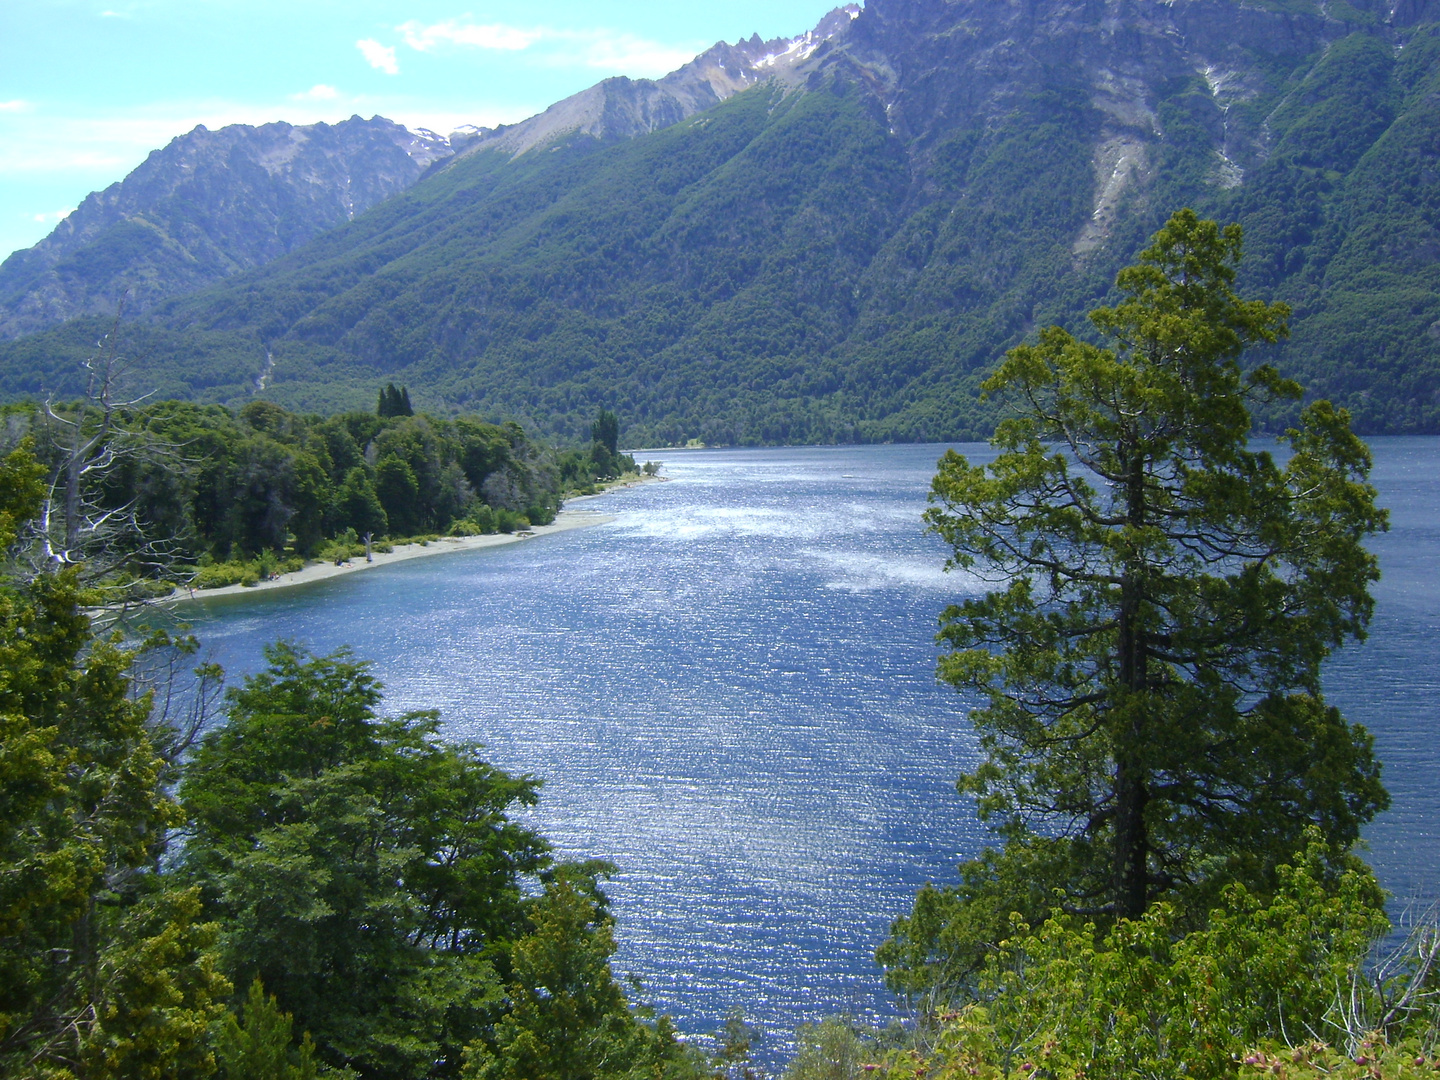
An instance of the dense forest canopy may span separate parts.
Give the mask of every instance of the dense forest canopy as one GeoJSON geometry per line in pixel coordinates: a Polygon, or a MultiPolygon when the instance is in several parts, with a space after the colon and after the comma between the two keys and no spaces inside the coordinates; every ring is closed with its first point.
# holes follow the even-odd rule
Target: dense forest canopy
{"type": "Polygon", "coordinates": [[[46,467],[52,494],[74,479],[75,499],[46,498],[46,541],[56,561],[84,564],[88,576],[118,580],[128,573],[162,588],[177,581],[209,586],[246,582],[314,558],[346,559],[374,541],[512,531],[553,522],[565,494],[594,492],[596,483],[636,469],[634,459],[617,450],[618,418],[602,412],[608,439],[564,451],[534,441],[516,423],[495,424],[464,416],[444,419],[412,412],[406,387],[382,390],[377,412],[349,412],[328,417],[295,414],[264,400],[253,401],[239,409],[177,401],[119,406],[92,401],[5,407],[6,441],[28,440],[46,467]],[[108,527],[95,532],[86,524],[104,521],[108,527]]]}

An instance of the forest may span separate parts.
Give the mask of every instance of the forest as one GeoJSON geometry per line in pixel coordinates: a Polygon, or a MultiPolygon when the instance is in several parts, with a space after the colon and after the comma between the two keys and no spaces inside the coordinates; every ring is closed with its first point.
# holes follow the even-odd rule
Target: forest
{"type": "MultiPolygon", "coordinates": [[[[558,449],[533,440],[515,423],[495,424],[472,418],[441,419],[414,412],[406,387],[383,387],[375,411],[322,416],[294,414],[261,399],[239,408],[171,401],[123,405],[102,396],[59,405],[30,402],[2,409],[10,442],[29,439],[54,493],[75,481],[74,499],[50,498],[41,519],[68,561],[88,563],[87,580],[121,590],[164,592],[179,583],[201,588],[250,583],[316,559],[343,559],[364,553],[366,542],[384,545],[414,539],[513,531],[552,522],[566,494],[593,493],[595,483],[637,470],[633,458],[618,452],[619,425],[614,413],[600,412],[589,446],[558,449]]],[[[113,360],[104,352],[93,359],[98,371],[113,360]]]]}

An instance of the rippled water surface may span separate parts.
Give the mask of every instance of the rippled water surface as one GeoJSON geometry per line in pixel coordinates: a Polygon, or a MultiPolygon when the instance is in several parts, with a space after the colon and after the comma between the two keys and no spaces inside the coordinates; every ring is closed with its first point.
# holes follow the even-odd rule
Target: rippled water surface
{"type": "MultiPolygon", "coordinates": [[[[978,850],[983,833],[952,784],[976,753],[958,694],[935,683],[933,634],[939,609],[966,591],[966,580],[942,573],[943,548],[920,527],[925,494],[941,446],[663,452],[667,482],[612,493],[582,504],[618,516],[609,524],[500,548],[417,560],[298,589],[207,601],[187,608],[203,641],[233,675],[257,669],[263,644],[284,636],[324,652],[346,644],[373,662],[393,708],[440,708],[451,733],[483,740],[497,765],[546,778],[537,823],[566,855],[607,857],[619,868],[610,888],[619,920],[617,970],[643,979],[646,995],[690,1032],[712,1031],[736,1004],[780,1046],[797,1023],[834,1012],[885,1014],[892,1008],[871,958],[888,925],[926,880],[949,881],[955,861],[978,850]]],[[[1376,543],[1387,574],[1372,640],[1333,663],[1331,698],[1376,732],[1396,807],[1370,831],[1374,857],[1388,886],[1404,895],[1436,895],[1440,861],[1440,753],[1433,725],[1440,689],[1440,439],[1377,439],[1377,480],[1395,528],[1376,543]]]]}

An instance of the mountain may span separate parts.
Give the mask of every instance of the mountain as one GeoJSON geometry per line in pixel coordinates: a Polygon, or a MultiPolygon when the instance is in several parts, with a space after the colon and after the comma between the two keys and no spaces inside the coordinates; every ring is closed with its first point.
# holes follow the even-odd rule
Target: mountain
{"type": "Polygon", "coordinates": [[[17,337],[82,314],[112,312],[123,294],[132,313],[143,312],[165,297],[193,290],[272,260],[413,184],[434,163],[452,155],[447,140],[428,132],[412,132],[379,116],[366,121],[357,116],[337,124],[228,126],[212,132],[201,125],[152,154],[122,181],[91,195],[35,247],[14,253],[0,265],[0,337],[17,337]]]}
{"type": "MultiPolygon", "coordinates": [[[[314,411],[369,405],[378,383],[406,382],[418,403],[518,416],[542,431],[575,436],[602,405],[623,415],[631,445],[957,438],[985,433],[995,416],[977,386],[1003,350],[1052,321],[1084,333],[1084,316],[1173,209],[1185,205],[1246,227],[1243,291],[1293,305],[1293,339],[1262,357],[1352,408],[1366,432],[1440,432],[1440,3],[1354,0],[871,0],[862,12],[842,10],[801,40],[721,46],[657,83],[611,80],[516,127],[476,133],[416,185],[266,266],[157,306],[131,333],[162,392],[226,401],[252,393],[262,370],[267,398],[314,411]]],[[[99,326],[82,320],[0,349],[0,390],[13,396],[62,385],[99,326]]]]}
{"type": "Polygon", "coordinates": [[[842,33],[861,12],[859,5],[849,5],[832,11],[815,29],[798,37],[763,41],[757,36],[731,45],[722,41],[688,64],[660,80],[612,78],[553,105],[543,113],[513,126],[479,130],[459,148],[463,157],[490,150],[517,156],[579,135],[603,144],[626,140],[673,125],[762,82],[794,83],[804,64],[823,44],[842,33]]]}

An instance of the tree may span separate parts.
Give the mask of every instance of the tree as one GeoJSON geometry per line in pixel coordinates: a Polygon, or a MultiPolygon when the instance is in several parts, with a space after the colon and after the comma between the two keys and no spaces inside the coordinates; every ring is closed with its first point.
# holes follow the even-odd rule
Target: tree
{"type": "Polygon", "coordinates": [[[1060,896],[1067,910],[1105,921],[1137,918],[1160,898],[1199,920],[1229,882],[1265,891],[1310,824],[1319,827],[1339,868],[1364,823],[1388,804],[1367,733],[1324,702],[1321,663],[1346,639],[1364,637],[1379,569],[1362,542],[1387,521],[1366,481],[1371,457],[1343,411],[1317,400],[1283,439],[1287,461],[1249,447],[1251,404],[1299,397],[1299,388],[1265,365],[1245,373],[1238,362],[1245,347],[1285,336],[1288,308],[1237,298],[1232,287],[1242,234],[1184,211],[1175,214],[1118,282],[1123,301],[1090,314],[1108,348],[1080,341],[1056,326],[1008,354],[985,388],[1019,405],[991,439],[1000,454],[987,470],[949,452],[940,464],[926,521],[953,549],[947,567],[971,572],[995,588],[944,611],[940,677],[981,700],[970,716],[980,735],[983,762],[959,782],[1004,844],[963,865],[958,888],[924,891],[881,952],[897,986],[915,991],[965,977],[1017,910],[1033,921],[1060,896]]]}
{"type": "Polygon", "coordinates": [[[377,414],[380,418],[401,417],[406,417],[414,415],[408,392],[408,388],[404,387],[397,389],[393,383],[389,383],[380,391],[377,404],[377,414]]]}
{"type": "MultiPolygon", "coordinates": [[[[52,567],[37,574],[0,575],[0,817],[0,1074],[8,1076],[162,1077],[207,1073],[212,1065],[206,1034],[230,988],[214,966],[215,927],[201,920],[196,892],[171,886],[158,869],[168,830],[180,822],[179,808],[165,791],[170,768],[162,741],[179,751],[170,736],[156,731],[156,695],[135,689],[136,652],[92,637],[75,566],[52,567]]],[[[46,496],[45,471],[23,446],[0,463],[0,546],[6,549],[46,496]]]]}
{"type": "Polygon", "coordinates": [[[613,412],[602,409],[598,414],[596,419],[592,426],[592,441],[602,447],[612,456],[618,453],[619,423],[617,415],[613,412]]]}
{"type": "Polygon", "coordinates": [[[166,534],[143,516],[136,493],[125,491],[119,475],[141,462],[175,471],[180,463],[175,447],[160,442],[135,423],[135,409],[149,394],[125,400],[121,391],[130,367],[118,351],[119,311],[109,332],[98,343],[95,353],[82,362],[87,374],[84,398],[65,405],[48,398],[33,417],[38,454],[48,467],[47,489],[39,511],[28,525],[34,574],[69,566],[78,567],[79,578],[109,604],[145,596],[142,578],[174,578],[180,570],[180,537],[166,534]]]}
{"type": "Polygon", "coordinates": [[[388,527],[388,520],[383,506],[368,473],[363,466],[356,466],[347,473],[335,501],[335,512],[339,525],[352,528],[360,535],[385,532],[388,527]]]}
{"type": "Polygon", "coordinates": [[[510,1009],[495,1027],[492,1042],[478,1040],[468,1048],[464,1080],[618,1080],[645,1077],[696,1080],[706,1072],[698,1056],[683,1048],[665,1016],[652,1026],[634,1015],[608,964],[615,947],[607,901],[595,879],[609,870],[603,864],[559,866],[546,883],[545,893],[533,903],[529,915],[531,930],[512,950],[512,978],[507,988],[510,1009]]]}
{"type": "Polygon", "coordinates": [[[591,465],[595,477],[602,479],[618,476],[622,470],[622,460],[618,455],[619,423],[617,415],[609,410],[601,410],[592,426],[591,465]]]}
{"type": "Polygon", "coordinates": [[[258,977],[251,985],[243,1010],[243,1022],[230,1012],[223,1019],[216,1039],[219,1074],[225,1080],[313,1080],[317,1074],[312,1043],[307,1034],[297,1047],[293,1037],[293,1019],[290,1014],[281,1012],[274,996],[266,994],[258,977]]]}
{"type": "Polygon", "coordinates": [[[424,524],[419,485],[411,466],[397,456],[388,455],[380,458],[375,471],[375,491],[384,509],[389,528],[397,535],[416,535],[424,524]]]}
{"type": "MultiPolygon", "coordinates": [[[[934,1078],[1029,1076],[1076,1080],[1086,1077],[1228,1077],[1254,1046],[1301,1039],[1314,1054],[1317,1039],[1338,1043],[1353,1057],[1365,1056],[1364,1043],[1416,1041],[1408,1060],[1433,1043],[1436,1030],[1432,1002],[1357,1032],[1346,1031],[1347,1013],[1391,996],[1397,985],[1424,976],[1423,962],[1388,978],[1371,962],[1389,924],[1378,904],[1379,887],[1368,868],[1357,867],[1332,878],[1325,842],[1312,830],[1306,849],[1277,869],[1278,884],[1272,895],[1261,899],[1236,882],[1225,888],[1205,928],[1180,935],[1174,907],[1158,902],[1140,920],[1116,922],[1104,933],[1093,922],[1057,911],[1033,928],[1016,915],[1006,939],[995,947],[975,980],[974,1001],[946,1016],[928,1038],[925,1056],[892,1053],[882,1075],[894,1080],[927,1076],[934,1078]]],[[[1429,1062],[1421,1073],[1361,1070],[1350,1073],[1273,1068],[1267,1075],[1434,1076],[1429,1062]]]]}
{"type": "Polygon", "coordinates": [[[311,1034],[318,1060],[378,1078],[445,1077],[458,1073],[463,1049],[502,1012],[502,983],[513,943],[528,929],[524,888],[549,862],[545,841],[507,816],[513,808],[534,803],[536,784],[528,777],[512,777],[480,760],[476,747],[442,743],[436,713],[418,711],[391,720],[375,715],[381,688],[361,665],[342,655],[318,658],[278,644],[267,650],[270,668],[229,693],[228,723],[207,733],[187,766],[179,791],[193,830],[182,857],[181,877],[201,887],[209,915],[221,923],[223,967],[238,986],[260,978],[298,1028],[311,1034]]]}

